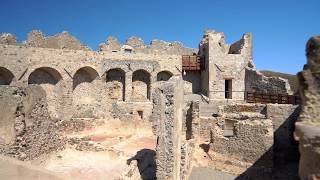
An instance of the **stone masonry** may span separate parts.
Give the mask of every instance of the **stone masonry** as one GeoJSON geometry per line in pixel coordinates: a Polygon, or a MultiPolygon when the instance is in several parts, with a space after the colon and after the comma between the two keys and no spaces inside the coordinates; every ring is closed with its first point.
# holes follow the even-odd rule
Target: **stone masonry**
{"type": "MultiPolygon", "coordinates": [[[[286,141],[292,139],[293,126],[299,107],[290,105],[277,105],[249,104],[245,102],[245,95],[247,91],[277,94],[292,94],[287,79],[267,77],[256,71],[252,56],[252,35],[246,32],[240,40],[226,45],[224,34],[216,31],[206,31],[199,45],[199,49],[188,48],[177,42],[167,42],[160,40],[153,40],[147,46],[141,38],[132,36],[123,45],[114,37],[108,37],[106,42],[100,44],[96,52],[65,31],[52,36],[45,36],[41,31],[35,30],[29,33],[26,41],[19,43],[11,33],[5,33],[0,36],[0,92],[5,96],[0,98],[0,102],[6,109],[1,120],[0,139],[3,145],[0,149],[4,154],[12,152],[14,157],[27,160],[35,158],[37,153],[41,154],[64,148],[66,142],[57,135],[45,130],[46,128],[55,130],[57,124],[62,124],[65,129],[72,129],[72,125],[81,124],[79,119],[86,121],[101,119],[118,119],[122,122],[129,123],[134,119],[152,123],[152,129],[157,138],[156,157],[157,179],[187,179],[194,164],[196,150],[219,153],[225,155],[229,163],[235,163],[231,159],[236,159],[240,164],[253,165],[259,161],[258,167],[269,170],[273,165],[275,144],[278,149],[280,158],[284,157],[285,148],[293,148],[286,141]],[[199,58],[202,64],[200,70],[183,70],[183,55],[199,58]],[[31,113],[19,114],[19,103],[22,97],[14,95],[15,89],[22,89],[24,101],[34,101],[31,113]],[[42,141],[47,141],[47,134],[53,146],[41,146],[42,141]],[[207,108],[207,116],[201,116],[201,109],[207,108]],[[15,147],[21,148],[21,154],[13,152],[15,147]],[[33,143],[25,145],[24,140],[33,143]],[[38,149],[29,148],[34,144],[38,149]],[[35,120],[28,125],[30,118],[35,120]]],[[[310,101],[317,101],[317,82],[317,68],[312,68],[318,63],[311,55],[309,64],[301,75],[301,81],[311,85],[301,90],[305,92],[304,108],[300,118],[303,123],[303,127],[317,123],[316,116],[310,116],[317,110],[317,103],[311,105],[310,101]]],[[[305,177],[308,172],[302,168],[300,171],[301,177],[305,177]]],[[[299,138],[308,141],[303,133],[297,133],[299,138]]],[[[300,151],[307,151],[304,146],[300,146],[300,151]]],[[[297,131],[299,132],[300,123],[297,123],[297,131]]],[[[308,163],[304,159],[301,163],[308,163]]]]}
{"type": "Polygon", "coordinates": [[[183,112],[183,92],[179,89],[183,87],[182,79],[175,78],[165,83],[161,83],[157,84],[154,90],[153,95],[153,99],[154,105],[152,117],[153,124],[153,128],[158,138],[156,152],[157,150],[157,178],[162,179],[180,179],[181,176],[180,172],[181,150],[180,152],[181,146],[182,136],[177,132],[182,132],[183,112]]]}
{"type": "Polygon", "coordinates": [[[299,174],[301,179],[319,179],[320,177],[320,120],[320,91],[319,93],[320,85],[320,37],[319,36],[313,37],[308,41],[306,48],[307,62],[303,70],[298,74],[300,86],[299,90],[302,101],[302,111],[300,115],[299,120],[296,124],[296,128],[295,135],[296,139],[299,140],[299,150],[301,155],[299,165],[299,174]]]}

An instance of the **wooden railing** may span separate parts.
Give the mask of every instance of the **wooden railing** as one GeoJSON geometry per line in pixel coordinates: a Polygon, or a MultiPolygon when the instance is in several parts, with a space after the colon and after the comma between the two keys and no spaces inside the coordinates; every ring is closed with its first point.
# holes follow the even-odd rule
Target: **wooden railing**
{"type": "Polygon", "coordinates": [[[203,58],[197,55],[183,55],[182,58],[182,70],[195,71],[199,71],[204,69],[204,62],[203,58]]]}
{"type": "Polygon", "coordinates": [[[248,103],[261,103],[265,104],[269,103],[288,104],[292,104],[296,105],[301,103],[301,101],[299,96],[283,94],[270,94],[262,93],[250,92],[246,92],[245,98],[248,103]]]}

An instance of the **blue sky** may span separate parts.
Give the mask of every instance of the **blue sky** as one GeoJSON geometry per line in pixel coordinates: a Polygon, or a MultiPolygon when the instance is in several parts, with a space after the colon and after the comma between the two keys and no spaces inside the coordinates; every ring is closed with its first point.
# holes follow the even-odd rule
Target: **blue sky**
{"type": "Polygon", "coordinates": [[[320,0],[193,0],[89,0],[0,0],[1,8],[0,15],[1,21],[0,32],[10,32],[17,36],[19,41],[25,40],[27,33],[33,29],[41,29],[47,36],[66,30],[78,38],[82,42],[94,49],[110,35],[114,36],[123,42],[129,37],[134,35],[142,37],[147,45],[153,39],[162,39],[168,41],[180,41],[188,47],[197,47],[205,29],[212,29],[224,32],[228,43],[238,40],[244,32],[252,32],[254,40],[254,61],[258,69],[265,69],[294,74],[301,70],[305,61],[305,43],[311,36],[320,34],[320,25],[319,21],[320,13],[320,0]]]}

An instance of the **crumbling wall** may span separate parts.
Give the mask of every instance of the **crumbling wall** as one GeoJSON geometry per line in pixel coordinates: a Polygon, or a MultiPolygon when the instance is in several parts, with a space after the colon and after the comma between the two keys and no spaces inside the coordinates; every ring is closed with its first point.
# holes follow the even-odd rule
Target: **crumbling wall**
{"type": "Polygon", "coordinates": [[[8,86],[1,86],[0,89],[0,94],[1,94],[0,98],[1,116],[0,114],[1,119],[0,124],[0,143],[3,144],[10,144],[14,142],[16,134],[15,127],[14,129],[15,124],[16,112],[18,108],[20,102],[22,101],[21,96],[15,96],[13,95],[17,93],[17,89],[12,88],[8,86]]]}
{"type": "MultiPolygon", "coordinates": [[[[204,36],[200,44],[200,54],[204,56],[206,67],[205,65],[206,70],[202,71],[203,84],[205,93],[213,100],[225,100],[225,80],[232,80],[231,98],[237,100],[244,100],[245,83],[245,67],[254,67],[252,60],[251,34],[245,34],[239,42],[240,43],[239,48],[236,53],[229,53],[230,45],[226,44],[225,41],[224,34],[220,32],[211,31],[207,31],[204,36]],[[205,85],[208,84],[208,87],[205,85]]],[[[234,49],[236,45],[233,45],[232,48],[234,49]]]]}
{"type": "Polygon", "coordinates": [[[47,48],[62,49],[84,50],[91,50],[85,45],[81,44],[79,40],[78,40],[67,32],[65,31],[61,33],[57,34],[53,36],[45,37],[43,33],[41,31],[37,30],[32,30],[28,35],[27,41],[24,43],[28,46],[35,47],[47,48]]]}
{"type": "Polygon", "coordinates": [[[182,132],[183,111],[183,91],[180,90],[183,88],[183,81],[177,77],[175,77],[166,82],[156,82],[152,97],[153,105],[152,119],[154,132],[158,137],[156,150],[157,154],[156,158],[157,168],[157,179],[181,179],[180,169],[181,165],[181,141],[182,137],[180,132],[182,132]]]}
{"type": "Polygon", "coordinates": [[[290,87],[288,80],[286,79],[281,78],[277,77],[267,77],[265,76],[261,73],[256,70],[248,68],[246,69],[245,70],[245,86],[246,91],[273,94],[293,94],[290,87]]]}
{"type": "MultiPolygon", "coordinates": [[[[1,99],[1,103],[11,102],[12,107],[16,109],[2,113],[8,118],[2,120],[6,122],[6,124],[8,129],[14,130],[10,137],[11,141],[3,142],[0,145],[0,153],[9,156],[17,158],[21,160],[31,160],[44,154],[63,149],[65,145],[65,140],[59,135],[57,122],[54,122],[49,116],[45,93],[40,86],[27,88],[9,87],[8,86],[1,90],[1,96],[6,97],[1,99]]],[[[1,129],[1,134],[7,130],[1,129]]],[[[5,137],[6,141],[10,139],[5,137]]]]}
{"type": "Polygon", "coordinates": [[[300,95],[302,102],[302,111],[299,118],[298,122],[296,124],[295,137],[299,142],[299,150],[301,155],[299,165],[299,175],[301,179],[318,179],[320,176],[320,109],[320,43],[320,36],[316,36],[309,40],[306,47],[307,63],[304,67],[302,72],[299,72],[298,75],[300,87],[299,88],[300,95]]]}
{"type": "Polygon", "coordinates": [[[266,167],[272,167],[272,147],[273,141],[272,122],[269,120],[248,119],[246,120],[236,121],[234,124],[234,135],[229,137],[223,136],[223,131],[213,132],[212,142],[210,143],[210,147],[213,151],[221,153],[238,159],[245,162],[254,163],[258,161],[265,161],[259,165],[266,167]],[[260,159],[263,155],[265,159],[260,159]]]}
{"type": "Polygon", "coordinates": [[[200,120],[199,115],[199,101],[192,101],[188,103],[187,103],[185,107],[183,113],[184,111],[182,126],[182,130],[181,134],[182,138],[181,149],[181,165],[180,169],[181,179],[188,179],[188,178],[190,174],[193,157],[195,147],[197,144],[199,140],[199,124],[200,120]]]}
{"type": "Polygon", "coordinates": [[[170,55],[192,55],[193,53],[197,53],[197,49],[195,49],[184,47],[182,43],[178,42],[168,42],[160,40],[152,40],[150,44],[151,45],[145,45],[143,40],[139,37],[137,37],[133,36],[128,39],[124,45],[121,45],[115,38],[111,37],[109,37],[105,43],[100,44],[99,49],[100,51],[105,52],[116,52],[120,51],[130,53],[154,54],[162,54],[164,53],[170,55]]]}
{"type": "Polygon", "coordinates": [[[29,84],[40,84],[46,91],[49,105],[49,111],[52,118],[59,118],[70,119],[72,116],[76,118],[85,117],[91,117],[104,118],[111,114],[107,111],[108,115],[106,115],[106,109],[110,109],[113,102],[121,102],[130,103],[135,100],[130,97],[139,94],[143,96],[142,102],[148,102],[146,83],[142,83],[142,87],[143,91],[136,91],[139,93],[132,93],[132,88],[133,72],[140,70],[146,71],[150,74],[149,95],[152,87],[152,83],[156,81],[157,73],[165,70],[175,75],[180,74],[177,68],[181,67],[181,56],[173,55],[136,54],[114,53],[99,52],[64,49],[38,48],[23,46],[0,45],[0,59],[4,59],[0,63],[0,79],[2,84],[9,84],[19,86],[32,86],[29,84]],[[114,79],[109,82],[105,79],[110,69],[119,69],[122,73],[121,79],[114,79]],[[84,73],[83,69],[87,70],[89,66],[98,75],[96,79],[91,79],[92,73],[84,73]],[[75,74],[80,71],[80,76],[75,74]],[[34,70],[38,73],[33,74],[34,70]]]}
{"type": "Polygon", "coordinates": [[[273,132],[272,121],[266,118],[265,105],[247,104],[233,104],[229,105],[220,106],[217,114],[213,117],[208,118],[206,117],[202,117],[200,123],[199,136],[200,134],[200,141],[204,143],[199,146],[203,147],[206,152],[213,151],[224,155],[233,164],[235,159],[239,161],[253,164],[259,161],[259,167],[270,168],[272,167],[272,158],[273,132]]]}
{"type": "Polygon", "coordinates": [[[118,41],[117,38],[110,36],[109,36],[106,41],[105,43],[101,43],[99,46],[99,51],[117,52],[121,50],[121,45],[118,41]]]}
{"type": "Polygon", "coordinates": [[[2,33],[0,36],[0,44],[9,45],[16,45],[17,43],[16,37],[9,33],[2,33]]]}

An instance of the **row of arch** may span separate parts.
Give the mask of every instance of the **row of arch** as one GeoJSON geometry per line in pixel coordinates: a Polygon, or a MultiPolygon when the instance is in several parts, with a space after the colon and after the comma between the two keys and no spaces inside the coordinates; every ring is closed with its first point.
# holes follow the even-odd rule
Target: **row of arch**
{"type": "MultiPolygon", "coordinates": [[[[97,79],[101,78],[107,82],[117,81],[122,84],[122,88],[123,98],[125,93],[126,73],[125,71],[119,68],[114,68],[109,70],[104,74],[100,77],[98,73],[93,67],[86,66],[77,70],[73,76],[73,84],[72,86],[73,90],[80,84],[86,82],[90,83],[97,79]]],[[[61,74],[56,69],[49,67],[41,67],[36,69],[29,75],[28,80],[28,84],[50,84],[55,85],[60,82],[63,78],[61,74]]],[[[139,69],[132,73],[132,83],[138,81],[142,82],[146,84],[148,98],[149,98],[150,90],[151,77],[150,73],[143,69],[139,69]]],[[[13,73],[9,70],[3,67],[0,67],[0,85],[10,85],[15,77],[13,73]]],[[[157,73],[157,81],[166,81],[171,78],[173,74],[168,71],[161,71],[157,73]]]]}

